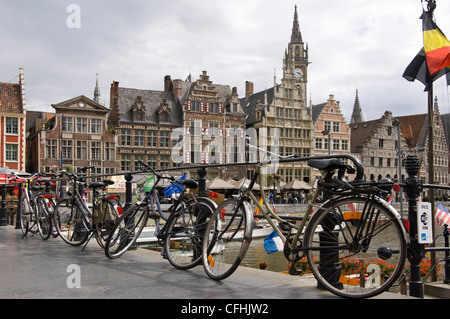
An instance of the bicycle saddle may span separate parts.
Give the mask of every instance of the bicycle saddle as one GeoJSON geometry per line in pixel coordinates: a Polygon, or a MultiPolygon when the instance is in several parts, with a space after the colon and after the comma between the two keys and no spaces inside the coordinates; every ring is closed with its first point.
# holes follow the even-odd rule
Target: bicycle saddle
{"type": "Polygon", "coordinates": [[[198,183],[193,180],[187,179],[182,181],[178,181],[176,182],[181,184],[187,188],[193,189],[197,189],[198,187],[198,183]]]}
{"type": "Polygon", "coordinates": [[[340,159],[336,158],[332,158],[330,159],[312,159],[308,160],[307,164],[311,167],[321,170],[331,170],[340,168],[343,165],[340,159]]]}

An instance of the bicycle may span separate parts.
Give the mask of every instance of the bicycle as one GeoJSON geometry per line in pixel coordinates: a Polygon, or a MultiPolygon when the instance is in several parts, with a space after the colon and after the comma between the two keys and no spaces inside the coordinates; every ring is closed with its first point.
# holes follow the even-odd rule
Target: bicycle
{"type": "Polygon", "coordinates": [[[95,167],[93,166],[85,166],[77,170],[77,173],[69,173],[64,170],[57,174],[58,178],[66,175],[71,178],[73,186],[72,191],[68,191],[69,198],[60,200],[55,207],[53,216],[53,220],[56,230],[63,241],[73,246],[79,246],[85,244],[82,250],[83,251],[90,240],[94,235],[100,247],[104,248],[106,239],[110,231],[121,211],[119,200],[117,195],[110,195],[99,192],[107,186],[115,183],[109,179],[102,182],[92,182],[87,186],[93,190],[92,211],[91,210],[81,194],[83,193],[82,189],[86,184],[76,176],[81,173],[86,173],[87,170],[95,167]]]}
{"type": "Polygon", "coordinates": [[[207,227],[203,247],[202,261],[205,271],[210,278],[217,280],[223,280],[232,274],[243,260],[251,242],[254,219],[251,203],[256,206],[284,244],[283,252],[289,264],[289,274],[295,274],[299,272],[296,267],[302,260],[307,259],[307,270],[311,272],[318,282],[318,287],[329,291],[339,296],[350,298],[364,298],[374,296],[388,289],[401,274],[406,256],[406,232],[399,213],[382,198],[393,188],[393,182],[379,183],[362,180],[364,170],[362,165],[356,157],[349,155],[281,158],[278,162],[307,161],[308,165],[321,171],[322,175],[311,201],[308,205],[300,224],[289,218],[278,216],[270,206],[264,192],[264,175],[260,172],[264,162],[259,164],[249,186],[242,187],[237,198],[228,199],[218,206],[207,227]],[[252,189],[259,176],[263,204],[260,204],[252,189]],[[340,158],[353,161],[354,167],[342,163],[340,158]],[[356,174],[354,181],[347,181],[345,174],[356,174]]]}
{"type": "MultiPolygon", "coordinates": [[[[45,188],[36,181],[32,180],[37,177],[41,178],[43,174],[36,173],[29,177],[20,179],[24,182],[22,196],[19,205],[19,215],[23,237],[22,238],[26,237],[29,231],[33,235],[38,232],[43,240],[47,240],[51,236],[52,227],[51,216],[48,211],[46,203],[42,193],[45,188]]],[[[12,180],[17,181],[17,177],[13,176],[12,180]]]]}
{"type": "Polygon", "coordinates": [[[140,161],[139,163],[155,176],[153,185],[144,190],[145,194],[144,198],[138,201],[122,214],[111,231],[106,243],[105,250],[106,256],[112,259],[119,257],[135,244],[138,238],[145,227],[149,227],[149,219],[153,219],[155,224],[154,235],[163,247],[162,255],[175,267],[179,269],[188,269],[198,265],[201,261],[202,242],[206,226],[217,205],[207,197],[196,197],[191,193],[187,194],[186,189],[198,189],[198,184],[194,181],[189,179],[175,181],[174,177],[165,177],[156,173],[152,167],[140,161]],[[160,181],[167,179],[174,185],[179,187],[180,194],[173,205],[169,210],[169,215],[165,217],[162,211],[157,190],[160,181]],[[161,226],[162,221],[166,222],[161,226]]]}

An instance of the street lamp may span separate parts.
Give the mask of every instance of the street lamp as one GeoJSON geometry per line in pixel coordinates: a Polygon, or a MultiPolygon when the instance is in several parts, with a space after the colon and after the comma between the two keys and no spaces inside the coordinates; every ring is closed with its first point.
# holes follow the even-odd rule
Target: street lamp
{"type": "Polygon", "coordinates": [[[321,133],[328,136],[328,155],[332,154],[331,153],[331,134],[330,130],[323,130],[321,133]]]}

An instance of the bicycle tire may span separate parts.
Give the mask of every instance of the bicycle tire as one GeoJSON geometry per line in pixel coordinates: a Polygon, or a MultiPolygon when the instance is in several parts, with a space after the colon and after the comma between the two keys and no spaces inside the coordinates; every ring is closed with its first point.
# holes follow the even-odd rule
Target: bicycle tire
{"type": "Polygon", "coordinates": [[[367,196],[339,198],[325,203],[311,218],[305,231],[304,244],[310,269],[317,280],[319,288],[326,289],[338,296],[349,298],[367,298],[375,296],[387,290],[401,274],[406,259],[406,239],[404,229],[399,219],[398,213],[388,208],[388,204],[379,200],[369,201],[367,196]]]}
{"type": "Polygon", "coordinates": [[[112,201],[111,201],[106,198],[100,198],[97,203],[98,209],[94,210],[93,215],[93,222],[94,228],[96,232],[96,240],[100,247],[105,248],[106,241],[117,219],[120,217],[118,212],[112,201]]]}
{"type": "Polygon", "coordinates": [[[206,229],[203,244],[202,257],[202,261],[205,272],[211,279],[218,280],[223,280],[230,276],[237,268],[244,258],[250,244],[252,238],[253,224],[253,217],[247,201],[242,202],[238,199],[227,199],[218,206],[210,220],[206,229]]]}
{"type": "Polygon", "coordinates": [[[43,240],[48,240],[51,234],[52,230],[52,219],[47,207],[47,203],[45,201],[42,197],[37,197],[36,199],[36,203],[37,221],[39,233],[43,240]]]}
{"type": "Polygon", "coordinates": [[[20,210],[19,217],[21,225],[22,237],[26,237],[28,233],[28,229],[31,218],[31,215],[30,206],[28,205],[26,195],[22,196],[19,204],[20,206],[20,210]]]}
{"type": "Polygon", "coordinates": [[[107,257],[112,259],[120,257],[123,254],[135,243],[147,223],[149,215],[149,209],[147,205],[142,205],[134,204],[122,214],[111,229],[105,244],[105,253],[107,257]]]}
{"type": "Polygon", "coordinates": [[[186,210],[183,212],[177,212],[171,216],[167,226],[164,244],[164,253],[168,260],[175,268],[183,270],[193,268],[201,263],[203,242],[205,231],[210,219],[214,212],[216,205],[206,198],[197,198],[186,203],[186,210]]]}
{"type": "Polygon", "coordinates": [[[54,218],[53,222],[58,233],[62,240],[70,245],[75,246],[79,246],[83,244],[87,241],[89,234],[88,228],[85,224],[84,219],[82,215],[81,209],[75,204],[71,203],[70,199],[63,199],[56,204],[53,216],[54,218]]]}

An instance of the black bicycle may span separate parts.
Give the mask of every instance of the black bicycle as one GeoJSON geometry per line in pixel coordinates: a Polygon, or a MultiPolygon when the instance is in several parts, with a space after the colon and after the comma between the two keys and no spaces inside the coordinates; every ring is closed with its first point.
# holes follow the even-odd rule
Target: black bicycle
{"type": "Polygon", "coordinates": [[[207,197],[196,197],[191,193],[187,193],[187,189],[197,189],[198,185],[195,181],[189,179],[177,181],[172,177],[165,177],[158,174],[147,164],[140,162],[150,172],[154,175],[154,184],[146,191],[143,200],[137,202],[122,214],[112,229],[105,246],[105,254],[110,258],[117,258],[123,254],[136,243],[144,228],[153,233],[155,237],[163,247],[163,254],[173,266],[179,269],[189,269],[201,263],[201,253],[205,229],[217,205],[207,197]],[[174,185],[180,187],[180,193],[174,204],[170,209],[169,216],[165,216],[160,205],[157,188],[161,180],[168,180],[174,185]],[[148,224],[151,218],[154,222],[155,226],[148,224]]]}

